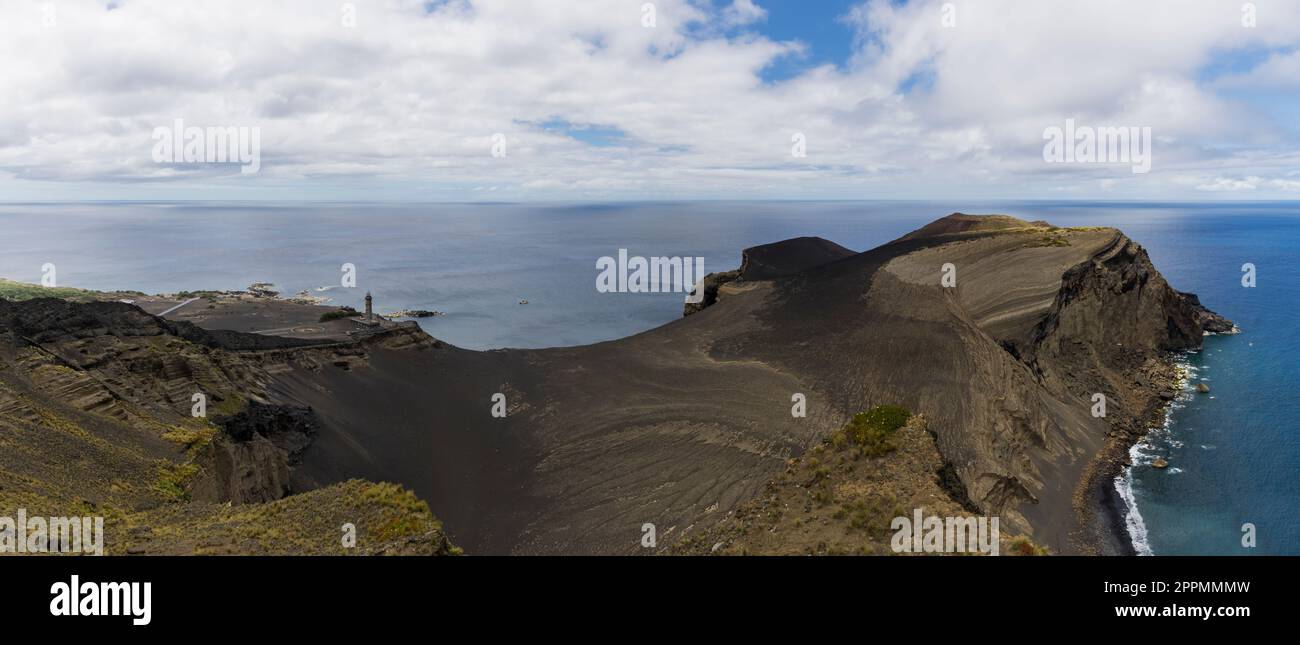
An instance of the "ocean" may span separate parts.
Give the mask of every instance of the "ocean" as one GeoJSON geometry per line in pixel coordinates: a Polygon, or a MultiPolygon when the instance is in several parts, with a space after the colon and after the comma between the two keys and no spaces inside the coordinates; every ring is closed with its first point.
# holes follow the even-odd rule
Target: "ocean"
{"type": "Polygon", "coordinates": [[[1134,451],[1135,466],[1115,484],[1133,506],[1129,528],[1139,552],[1158,554],[1300,554],[1300,433],[1300,385],[1293,372],[1300,348],[1294,312],[1300,295],[1300,203],[909,202],[716,202],[600,204],[133,203],[0,204],[0,277],[39,283],[44,263],[55,264],[59,286],[166,293],[200,289],[241,289],[254,282],[273,282],[285,296],[304,290],[334,299],[333,304],[360,307],[366,290],[373,293],[378,312],[410,308],[438,310],[447,314],[419,321],[432,336],[465,348],[538,347],[586,344],[638,333],[682,316],[683,294],[600,293],[596,289],[597,259],[626,249],[630,256],[703,257],[706,272],[737,268],[742,248],[799,236],[821,236],[858,251],[875,247],[951,212],[1008,214],[1068,226],[1098,225],[1119,227],[1148,250],[1156,266],[1176,289],[1198,293],[1205,305],[1236,322],[1242,333],[1208,337],[1203,350],[1183,357],[1188,367],[1187,389],[1172,408],[1167,424],[1134,451]],[[343,263],[357,266],[357,288],[338,287],[343,263]],[[1242,265],[1255,265],[1256,287],[1242,287],[1242,265]],[[1246,524],[1253,525],[1254,547],[1242,546],[1246,524]],[[1157,455],[1171,465],[1162,471],[1149,465],[1157,455]],[[1211,386],[1209,395],[1192,391],[1198,381],[1211,386]]]}

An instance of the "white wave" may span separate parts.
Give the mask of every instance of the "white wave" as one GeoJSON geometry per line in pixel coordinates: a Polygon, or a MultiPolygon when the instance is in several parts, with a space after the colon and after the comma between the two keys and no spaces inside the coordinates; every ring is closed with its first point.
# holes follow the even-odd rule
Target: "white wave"
{"type": "MultiPolygon", "coordinates": [[[[1176,398],[1167,406],[1161,425],[1150,428],[1146,437],[1129,448],[1130,463],[1137,465],[1149,465],[1161,451],[1156,440],[1163,440],[1169,445],[1182,446],[1182,442],[1171,439],[1174,412],[1185,407],[1185,402],[1192,398],[1194,389],[1191,383],[1200,370],[1189,362],[1200,350],[1187,351],[1176,359],[1177,380],[1175,384],[1176,398]]],[[[1132,467],[1127,467],[1115,480],[1115,487],[1126,507],[1125,523],[1135,552],[1139,555],[1153,555],[1148,536],[1148,532],[1136,502],[1133,486],[1132,467]]],[[[1172,468],[1169,473],[1182,473],[1182,469],[1172,468]]]]}
{"type": "Polygon", "coordinates": [[[1154,555],[1149,543],[1147,529],[1137,506],[1133,490],[1131,468],[1125,468],[1123,473],[1115,478],[1114,483],[1116,490],[1126,507],[1125,522],[1131,543],[1137,555],[1142,556],[1154,555]]]}

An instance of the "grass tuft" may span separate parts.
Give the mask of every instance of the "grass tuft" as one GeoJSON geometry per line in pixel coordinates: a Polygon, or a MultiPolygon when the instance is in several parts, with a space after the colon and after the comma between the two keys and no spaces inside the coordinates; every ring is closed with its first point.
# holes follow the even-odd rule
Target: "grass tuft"
{"type": "Polygon", "coordinates": [[[831,437],[830,443],[837,450],[852,445],[856,447],[858,455],[866,457],[878,457],[898,449],[893,440],[893,434],[906,424],[911,415],[907,409],[900,406],[884,405],[874,407],[865,412],[856,414],[853,419],[831,437]]]}

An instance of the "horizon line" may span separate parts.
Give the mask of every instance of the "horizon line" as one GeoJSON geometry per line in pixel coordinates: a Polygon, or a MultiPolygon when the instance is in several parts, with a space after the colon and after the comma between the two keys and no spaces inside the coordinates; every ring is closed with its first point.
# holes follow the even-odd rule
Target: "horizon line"
{"type": "Polygon", "coordinates": [[[1216,199],[1203,200],[1185,199],[1142,199],[1020,198],[959,197],[955,198],[795,198],[747,199],[709,198],[683,199],[619,199],[597,200],[499,200],[484,201],[464,200],[402,200],[398,199],[352,200],[274,199],[108,199],[0,201],[0,206],[87,204],[313,204],[458,205],[486,206],[497,205],[618,205],[649,204],[742,203],[943,203],[957,202],[986,203],[1061,203],[1096,204],[1197,204],[1300,204],[1300,198],[1216,199]]]}

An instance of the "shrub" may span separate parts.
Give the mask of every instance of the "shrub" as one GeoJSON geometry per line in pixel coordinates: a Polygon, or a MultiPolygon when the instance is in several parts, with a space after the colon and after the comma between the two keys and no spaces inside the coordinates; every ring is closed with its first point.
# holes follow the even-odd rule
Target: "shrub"
{"type": "Polygon", "coordinates": [[[160,461],[157,466],[157,479],[154,484],[154,489],[158,492],[168,501],[177,503],[190,501],[189,482],[199,471],[199,467],[195,464],[174,464],[164,461],[160,461]]]}
{"type": "Polygon", "coordinates": [[[175,293],[174,297],[178,299],[185,300],[193,298],[202,298],[212,302],[222,295],[220,292],[209,290],[201,290],[191,291],[188,290],[175,293]]]}
{"type": "Polygon", "coordinates": [[[1049,554],[1048,550],[1044,547],[1034,543],[1026,537],[1021,536],[1012,540],[1009,546],[1011,555],[1026,556],[1043,556],[1049,554]]]}
{"type": "Polygon", "coordinates": [[[873,407],[866,412],[859,413],[839,432],[831,438],[832,445],[838,447],[850,442],[859,447],[859,452],[862,456],[873,457],[879,456],[895,450],[896,446],[893,442],[893,434],[907,422],[911,415],[907,409],[899,406],[886,405],[873,407]]]}
{"type": "Polygon", "coordinates": [[[344,306],[341,309],[324,313],[319,317],[319,322],[322,323],[345,318],[355,317],[362,314],[349,306],[344,306]]]}
{"type": "Polygon", "coordinates": [[[200,448],[210,443],[217,433],[217,429],[213,427],[196,428],[181,426],[174,426],[163,432],[162,438],[168,441],[179,444],[187,448],[200,448]]]}

